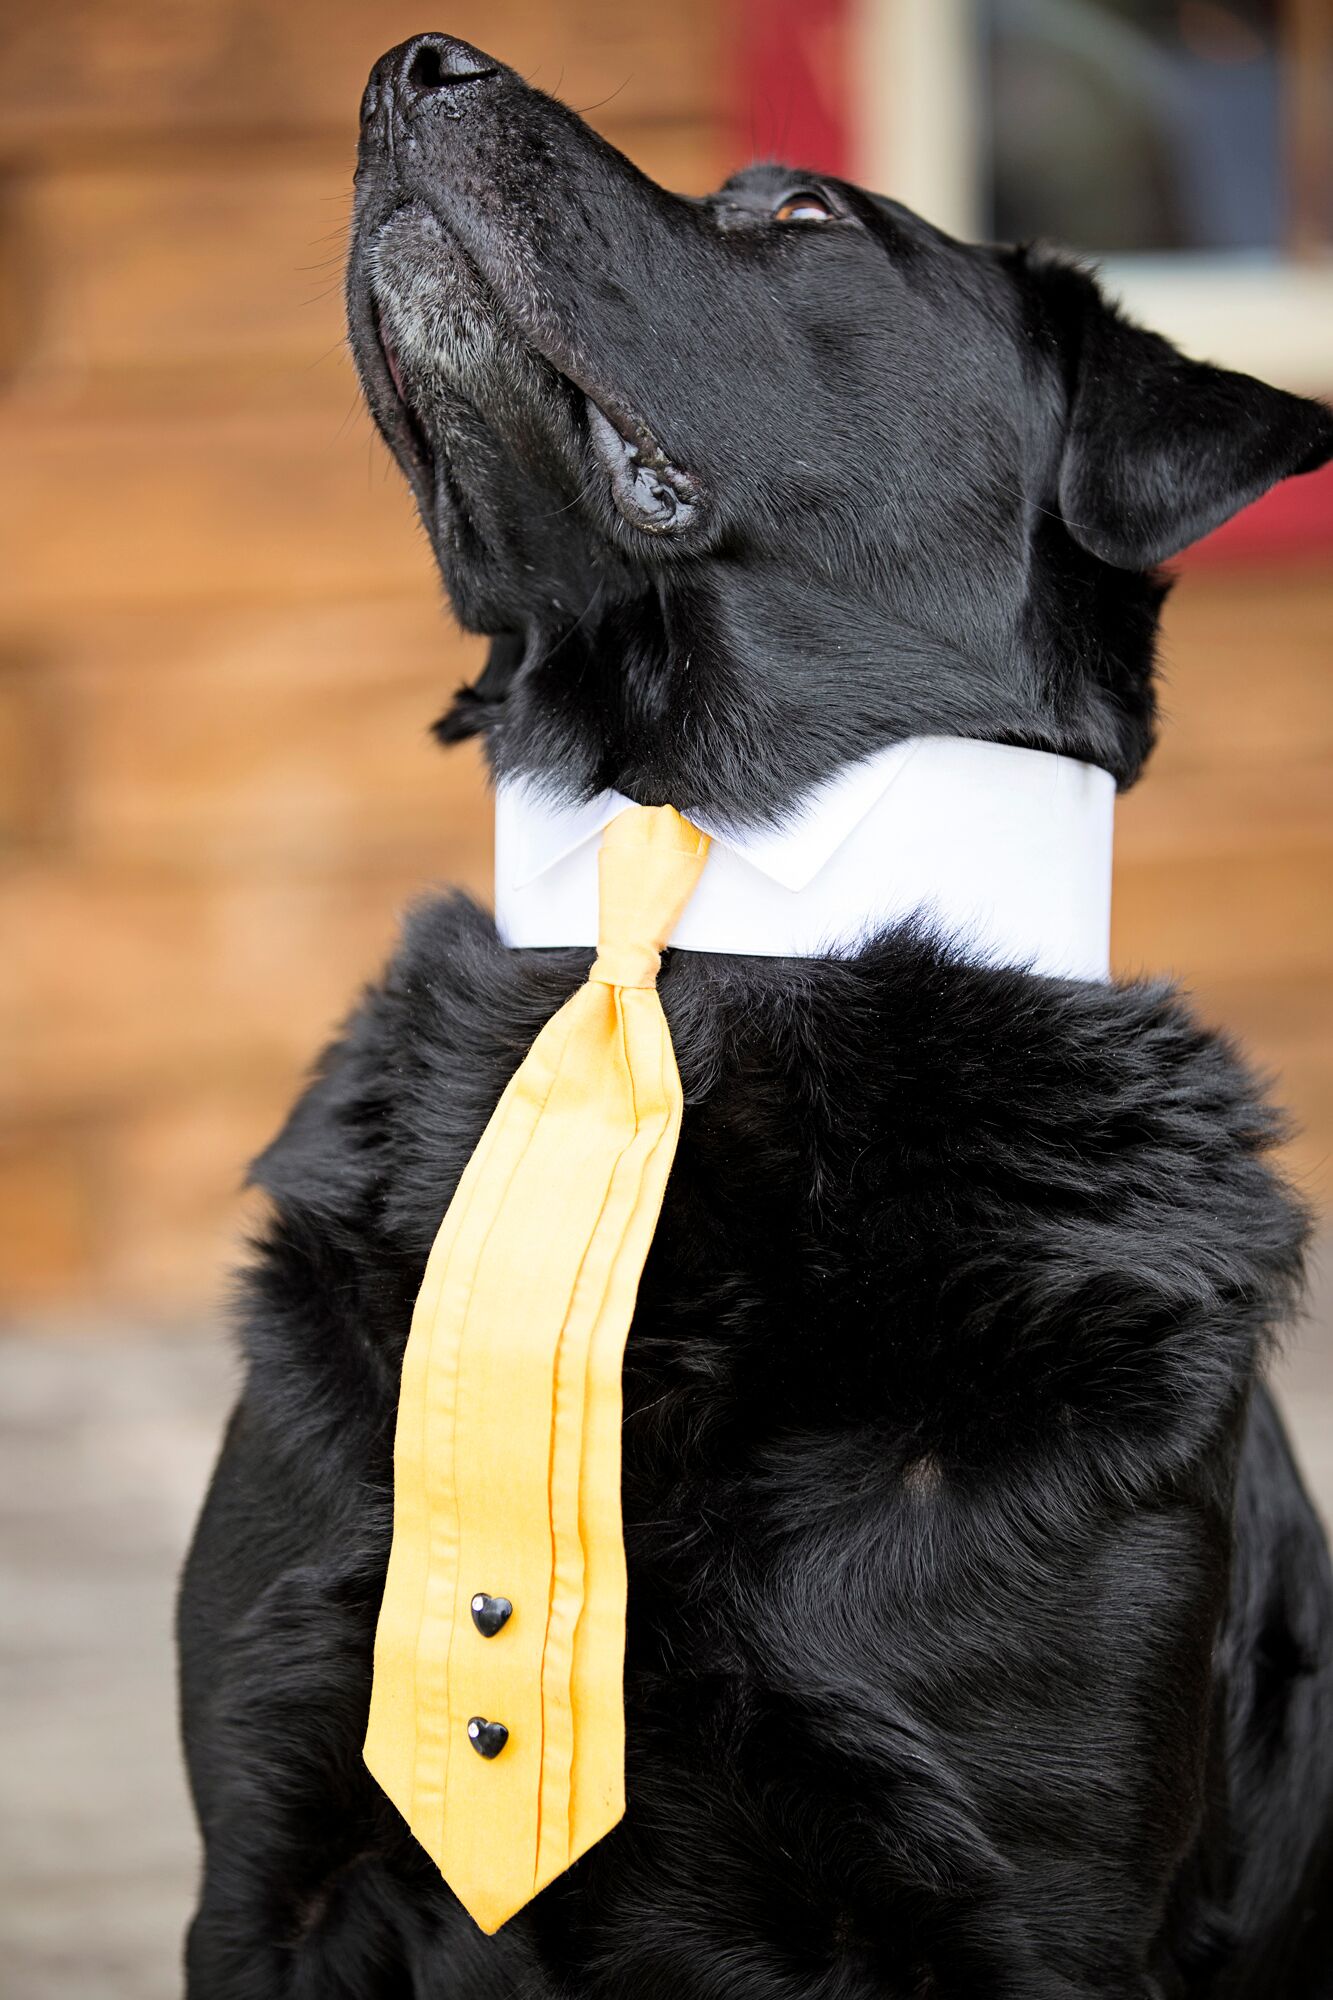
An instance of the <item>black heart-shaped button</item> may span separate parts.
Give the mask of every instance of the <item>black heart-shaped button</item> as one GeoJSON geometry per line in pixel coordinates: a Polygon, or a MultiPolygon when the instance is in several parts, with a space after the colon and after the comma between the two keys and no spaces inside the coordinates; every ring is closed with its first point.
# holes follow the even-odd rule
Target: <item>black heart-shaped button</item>
{"type": "Polygon", "coordinates": [[[485,1637],[490,1638],[498,1633],[512,1615],[513,1605],[507,1597],[478,1593],[471,1600],[471,1615],[476,1628],[485,1637]]]}
{"type": "Polygon", "coordinates": [[[496,1757],[504,1747],[509,1737],[508,1727],[499,1721],[490,1721],[481,1717],[473,1717],[468,1722],[467,1731],[470,1742],[479,1755],[488,1760],[496,1757]]]}

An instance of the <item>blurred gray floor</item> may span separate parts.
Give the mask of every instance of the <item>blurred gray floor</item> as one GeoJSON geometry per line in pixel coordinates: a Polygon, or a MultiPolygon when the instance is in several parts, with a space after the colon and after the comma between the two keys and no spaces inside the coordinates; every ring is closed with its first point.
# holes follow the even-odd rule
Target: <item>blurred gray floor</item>
{"type": "Polygon", "coordinates": [[[11,2000],[168,2000],[180,1994],[179,1942],[192,1891],[198,1852],[177,1753],[171,1636],[175,1576],[216,1446],[233,1364],[220,1341],[40,1335],[0,1341],[0,1994],[11,2000]]]}
{"type": "MultiPolygon", "coordinates": [[[[0,1978],[0,1994],[18,2000],[171,2000],[180,1993],[179,1942],[193,1893],[197,1848],[180,1772],[175,1726],[170,1630],[175,1575],[214,1453],[232,1376],[230,1357],[217,1340],[56,1336],[0,1339],[0,1978]]],[[[1282,1366],[1281,1387],[1305,1469],[1327,1518],[1333,1520],[1333,1260],[1325,1259],[1311,1318],[1282,1366]]]]}

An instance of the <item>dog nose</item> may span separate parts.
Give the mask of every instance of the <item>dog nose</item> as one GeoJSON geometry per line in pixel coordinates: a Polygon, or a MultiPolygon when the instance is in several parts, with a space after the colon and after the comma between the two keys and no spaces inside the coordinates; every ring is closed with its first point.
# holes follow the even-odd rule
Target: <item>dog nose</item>
{"type": "Polygon", "coordinates": [[[496,65],[479,51],[463,41],[441,34],[422,34],[402,46],[393,81],[395,95],[402,112],[412,112],[425,100],[455,91],[462,85],[480,80],[495,73],[496,65]]]}
{"type": "Polygon", "coordinates": [[[422,34],[389,50],[373,67],[361,104],[362,128],[373,127],[383,112],[388,118],[408,116],[430,100],[445,100],[463,86],[497,74],[500,67],[471,45],[443,34],[422,34]]]}

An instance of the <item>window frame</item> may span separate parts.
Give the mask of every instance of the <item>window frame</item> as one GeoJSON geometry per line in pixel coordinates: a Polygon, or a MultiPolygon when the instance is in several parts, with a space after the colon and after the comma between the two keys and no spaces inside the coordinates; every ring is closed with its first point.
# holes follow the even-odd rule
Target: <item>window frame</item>
{"type": "MultiPolygon", "coordinates": [[[[851,0],[858,60],[851,65],[850,148],[854,177],[890,193],[952,233],[972,240],[983,233],[979,199],[981,186],[979,36],[975,0],[851,0]]],[[[1131,313],[1196,356],[1245,370],[1295,390],[1317,394],[1333,387],[1333,245],[1299,254],[1156,252],[1097,259],[1105,283],[1131,313]]]]}

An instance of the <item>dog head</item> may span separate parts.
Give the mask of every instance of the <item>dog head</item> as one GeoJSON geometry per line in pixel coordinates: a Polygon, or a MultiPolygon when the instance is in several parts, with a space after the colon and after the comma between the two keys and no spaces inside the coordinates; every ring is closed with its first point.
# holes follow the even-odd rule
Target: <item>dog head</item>
{"type": "Polygon", "coordinates": [[[1119,316],[1084,270],[1051,254],[957,242],[894,202],[801,170],[755,166],[697,201],[663,191],[570,111],[466,44],[433,34],[402,45],[376,64],[365,95],[349,288],[351,338],[372,413],[408,477],[461,623],[492,638],[490,666],[441,723],[446,738],[485,728],[493,763],[581,794],[606,786],[739,820],[767,816],[837,765],[907,734],[962,734],[1076,754],[1132,781],[1153,739],[1152,661],[1162,562],[1289,474],[1321,465],[1333,449],[1333,416],[1321,405],[1194,361],[1119,316]]]}

